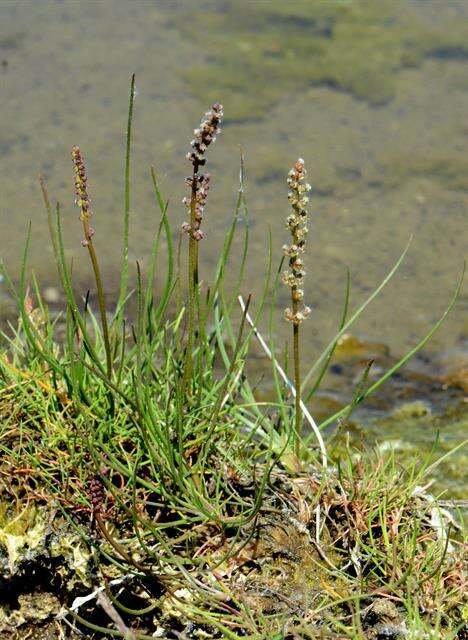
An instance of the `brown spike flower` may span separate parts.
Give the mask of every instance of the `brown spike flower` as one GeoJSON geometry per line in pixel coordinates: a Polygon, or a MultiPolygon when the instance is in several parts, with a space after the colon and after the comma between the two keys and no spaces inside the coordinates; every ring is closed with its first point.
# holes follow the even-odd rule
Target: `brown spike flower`
{"type": "Polygon", "coordinates": [[[73,146],[71,153],[74,166],[75,176],[75,193],[76,197],[75,204],[81,209],[80,219],[86,218],[89,220],[92,214],[90,200],[88,193],[88,182],[86,168],[80,150],[78,146],[73,146]]]}
{"type": "Polygon", "coordinates": [[[216,140],[216,136],[220,131],[220,125],[223,114],[223,107],[218,101],[212,105],[210,110],[205,113],[205,116],[201,122],[199,128],[194,130],[194,138],[191,142],[192,151],[187,154],[187,158],[191,161],[194,166],[195,172],[198,172],[198,167],[203,166],[206,162],[205,155],[207,147],[216,140]]]}
{"type": "Polygon", "coordinates": [[[208,172],[207,174],[194,174],[194,176],[186,178],[186,183],[190,186],[192,194],[190,198],[184,197],[183,202],[191,214],[193,206],[193,229],[191,224],[186,222],[182,225],[182,229],[186,232],[192,235],[195,240],[199,240],[203,238],[203,233],[200,228],[203,217],[203,213],[210,185],[211,176],[208,172]]]}
{"type": "Polygon", "coordinates": [[[92,215],[91,201],[88,194],[88,181],[86,169],[82,155],[78,145],[72,148],[71,154],[74,167],[75,179],[75,204],[80,208],[80,215],[79,217],[83,224],[85,238],[82,242],[83,247],[88,245],[95,232],[89,224],[92,215]]]}
{"type": "Polygon", "coordinates": [[[200,228],[204,209],[210,185],[210,174],[199,173],[199,168],[205,165],[206,161],[205,154],[209,145],[216,140],[216,136],[220,131],[220,125],[223,114],[223,108],[221,104],[217,102],[212,105],[210,111],[206,112],[203,120],[198,128],[194,130],[194,138],[191,142],[192,149],[187,155],[187,159],[189,159],[193,166],[193,176],[186,178],[186,183],[190,188],[190,197],[183,198],[183,202],[190,213],[190,223],[186,222],[182,225],[182,229],[191,236],[194,240],[198,241],[203,238],[203,233],[200,228]]]}
{"type": "Polygon", "coordinates": [[[306,172],[304,165],[304,160],[300,158],[288,174],[287,183],[289,188],[288,199],[292,207],[292,213],[287,217],[286,225],[290,230],[292,241],[290,245],[283,245],[283,254],[289,258],[289,270],[283,273],[282,282],[291,288],[292,308],[285,309],[285,319],[298,326],[310,313],[310,308],[306,306],[299,310],[299,304],[302,300],[304,295],[302,287],[304,278],[306,273],[300,255],[304,252],[306,243],[308,214],[306,209],[309,199],[307,194],[311,190],[311,186],[305,182],[306,172]]]}

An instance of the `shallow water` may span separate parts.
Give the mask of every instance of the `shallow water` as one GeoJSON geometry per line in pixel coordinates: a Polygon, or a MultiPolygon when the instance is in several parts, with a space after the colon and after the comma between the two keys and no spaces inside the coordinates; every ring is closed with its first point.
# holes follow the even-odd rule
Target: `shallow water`
{"type": "MultiPolygon", "coordinates": [[[[364,340],[385,342],[396,355],[414,344],[442,312],[456,284],[467,246],[466,219],[468,200],[467,124],[468,100],[468,4],[428,2],[331,3],[305,2],[188,2],[96,2],[50,1],[27,3],[16,0],[0,4],[0,185],[1,254],[12,272],[17,272],[28,220],[33,222],[31,261],[45,286],[57,281],[36,176],[43,172],[53,195],[63,204],[67,245],[76,278],[86,282],[90,272],[80,244],[80,227],[73,204],[73,181],[69,154],[72,144],[79,144],[87,161],[95,212],[96,242],[107,278],[116,279],[120,255],[124,132],[130,74],[137,73],[131,236],[131,259],[146,259],[158,217],[151,196],[149,164],[157,167],[175,229],[185,217],[181,201],[188,164],[184,158],[193,129],[214,96],[225,104],[226,124],[208,159],[214,182],[204,224],[208,239],[202,244],[202,277],[210,272],[228,226],[238,186],[239,144],[246,157],[246,194],[250,208],[251,248],[245,292],[252,288],[256,295],[266,260],[267,230],[272,229],[274,254],[278,259],[287,236],[284,221],[288,209],[284,176],[299,155],[305,158],[314,192],[307,258],[306,300],[314,309],[304,331],[304,354],[311,359],[330,340],[339,321],[347,265],[352,273],[351,305],[354,309],[383,277],[413,234],[412,247],[399,273],[353,329],[364,340]]],[[[458,352],[467,333],[467,298],[462,296],[452,314],[427,348],[435,353],[458,352]]],[[[278,309],[279,341],[288,335],[278,309]]],[[[280,294],[280,307],[288,301],[286,288],[280,294]]]]}
{"type": "MultiPolygon", "coordinates": [[[[286,191],[283,177],[298,155],[304,156],[315,191],[308,259],[307,299],[315,309],[307,338],[316,346],[328,338],[336,325],[346,265],[353,273],[352,304],[358,304],[385,273],[413,233],[414,241],[401,272],[355,329],[367,338],[385,340],[396,352],[413,343],[441,312],[460,272],[468,238],[464,226],[468,202],[467,128],[465,118],[468,109],[467,54],[424,59],[419,67],[402,69],[392,77],[394,96],[386,105],[376,106],[351,94],[322,86],[303,86],[298,78],[276,97],[260,121],[229,122],[231,92],[219,97],[224,103],[228,123],[209,157],[215,180],[204,226],[209,239],[202,245],[206,268],[212,264],[228,224],[237,186],[238,146],[240,143],[246,156],[247,190],[253,235],[249,268],[251,274],[263,271],[267,226],[272,227],[275,254],[287,237],[282,223],[287,212],[286,191]]],[[[38,2],[3,2],[0,8],[1,105],[0,178],[1,254],[14,273],[28,220],[34,221],[31,261],[42,277],[50,281],[55,277],[36,178],[37,172],[45,173],[52,193],[63,203],[71,255],[76,256],[74,269],[78,277],[87,274],[87,262],[81,259],[80,230],[73,207],[72,178],[68,151],[73,143],[79,144],[87,160],[95,211],[96,240],[108,274],[116,271],[120,249],[122,151],[129,73],[136,71],[138,95],[135,115],[134,196],[132,201],[132,258],[148,256],[150,237],[157,218],[151,198],[147,166],[153,162],[158,167],[165,194],[171,195],[170,216],[178,223],[185,216],[179,197],[183,195],[184,156],[192,128],[196,126],[208,100],[194,96],[193,86],[183,74],[193,68],[196,72],[197,94],[213,93],[212,84],[205,82],[202,70],[223,72],[210,47],[210,31],[201,38],[186,35],[186,18],[178,14],[189,9],[195,29],[220,27],[209,22],[217,3],[38,2]]],[[[248,84],[235,49],[250,44],[231,14],[225,19],[230,27],[224,45],[232,48],[234,81],[245,82],[246,101],[250,102],[269,87],[248,84]]],[[[463,2],[445,7],[444,15],[435,19],[437,2],[407,4],[408,19],[415,15],[421,24],[447,20],[452,26],[468,19],[468,6],[463,2]]],[[[432,349],[454,345],[466,330],[466,301],[461,300],[445,327],[432,342],[432,349]]],[[[312,7],[317,3],[291,3],[293,8],[312,7]]],[[[300,59],[295,65],[307,66],[311,61],[300,59]]]]}

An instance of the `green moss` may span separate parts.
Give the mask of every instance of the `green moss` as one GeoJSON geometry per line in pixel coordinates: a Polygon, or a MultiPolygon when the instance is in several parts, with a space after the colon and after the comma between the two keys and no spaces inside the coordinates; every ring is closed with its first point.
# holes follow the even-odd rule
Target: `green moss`
{"type": "Polygon", "coordinates": [[[275,0],[265,3],[246,3],[241,0],[231,0],[217,5],[198,6],[180,11],[171,10],[170,24],[199,45],[206,60],[184,69],[183,75],[191,92],[204,101],[222,98],[231,120],[248,120],[259,118],[278,101],[309,86],[328,85],[351,93],[356,97],[377,105],[386,103],[395,95],[397,72],[406,67],[419,65],[427,55],[443,59],[468,57],[468,28],[451,21],[429,30],[404,3],[385,0],[344,2],[318,2],[286,3],[275,0]]]}

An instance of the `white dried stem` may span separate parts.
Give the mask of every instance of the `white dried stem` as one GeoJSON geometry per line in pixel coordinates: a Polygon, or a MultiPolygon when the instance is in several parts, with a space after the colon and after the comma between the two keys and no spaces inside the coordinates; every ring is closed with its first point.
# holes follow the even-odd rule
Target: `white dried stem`
{"type": "MultiPolygon", "coordinates": [[[[256,337],[266,354],[270,358],[279,374],[292,393],[295,398],[296,396],[296,390],[294,385],[289,379],[284,371],[272,353],[264,339],[258,330],[248,312],[247,312],[245,317],[250,326],[251,326],[256,337]]],[[[323,468],[327,468],[327,453],[323,438],[315,421],[302,400],[301,399],[300,404],[304,416],[310,425],[316,437],[321,453],[323,468]]],[[[239,294],[238,300],[242,310],[245,314],[246,307],[243,298],[239,294]]]]}

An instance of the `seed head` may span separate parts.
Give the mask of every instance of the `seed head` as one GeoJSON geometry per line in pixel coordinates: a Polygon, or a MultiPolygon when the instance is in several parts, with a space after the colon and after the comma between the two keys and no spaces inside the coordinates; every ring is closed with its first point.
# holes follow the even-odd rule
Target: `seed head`
{"type": "Polygon", "coordinates": [[[198,242],[204,235],[200,228],[202,223],[203,213],[210,186],[210,174],[199,173],[199,168],[206,164],[205,154],[209,145],[216,140],[216,136],[220,131],[220,125],[223,114],[223,106],[217,101],[205,115],[199,127],[194,130],[194,137],[191,143],[191,150],[186,156],[193,165],[193,176],[187,177],[185,182],[190,189],[190,196],[183,199],[183,203],[190,212],[191,223],[184,222],[181,229],[198,242]]]}
{"type": "Polygon", "coordinates": [[[207,147],[216,140],[216,136],[220,131],[220,125],[223,114],[223,107],[219,102],[215,102],[212,106],[210,110],[205,113],[205,116],[201,122],[199,128],[194,130],[194,138],[191,142],[192,150],[187,154],[187,158],[191,161],[194,166],[195,172],[198,172],[198,167],[202,166],[206,163],[205,154],[207,147]]]}
{"type": "Polygon", "coordinates": [[[291,288],[291,297],[294,309],[286,308],[285,313],[285,319],[299,325],[310,313],[310,308],[306,306],[298,310],[298,303],[303,300],[304,293],[301,287],[306,273],[303,262],[299,255],[305,252],[306,237],[308,232],[307,224],[308,214],[306,209],[309,199],[306,194],[311,190],[311,186],[305,182],[306,173],[303,159],[299,158],[288,174],[287,182],[289,190],[288,195],[288,200],[293,210],[286,219],[286,225],[290,231],[292,241],[290,245],[283,245],[283,254],[289,258],[289,270],[284,272],[282,278],[283,283],[291,288]]]}
{"type": "Polygon", "coordinates": [[[103,484],[101,480],[98,476],[92,476],[88,483],[88,492],[92,508],[94,513],[101,512],[105,493],[103,484]]]}
{"type": "Polygon", "coordinates": [[[88,193],[88,182],[86,168],[78,145],[72,148],[71,154],[74,167],[75,179],[75,203],[80,209],[80,220],[85,221],[89,221],[90,217],[92,216],[91,203],[88,193]]]}

